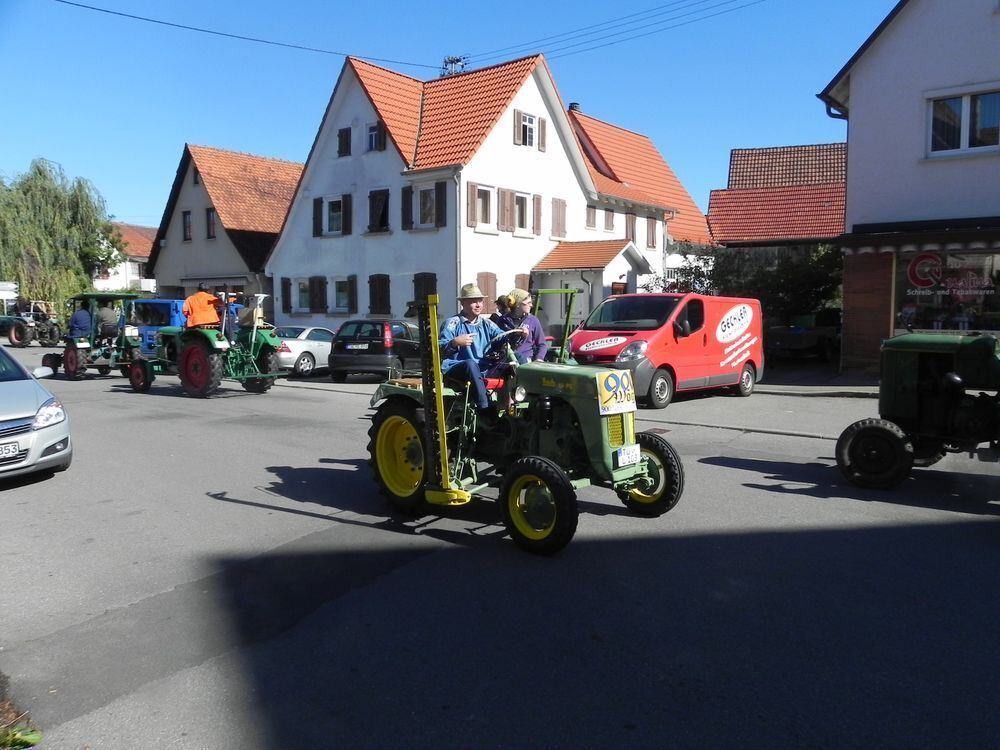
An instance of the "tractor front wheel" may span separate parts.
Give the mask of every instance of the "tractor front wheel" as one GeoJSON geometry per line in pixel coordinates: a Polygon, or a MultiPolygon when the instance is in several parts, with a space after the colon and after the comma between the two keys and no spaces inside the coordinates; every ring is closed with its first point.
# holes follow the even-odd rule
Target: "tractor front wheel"
{"type": "MultiPolygon", "coordinates": [[[[277,372],[280,366],[277,351],[271,347],[259,353],[257,362],[260,373],[270,373],[277,372]]],[[[253,393],[265,393],[274,385],[274,378],[252,378],[247,380],[243,381],[243,386],[246,391],[253,393]]]]}
{"type": "Polygon", "coordinates": [[[84,357],[79,349],[73,346],[68,346],[64,351],[62,361],[65,376],[69,380],[79,380],[83,378],[85,370],[84,357]]]}
{"type": "Polygon", "coordinates": [[[657,517],[672,509],[677,503],[682,495],[684,483],[684,470],[679,455],[670,443],[656,434],[642,431],[636,435],[642,458],[646,459],[647,481],[644,486],[617,492],[618,496],[626,507],[632,512],[645,517],[657,517]]]}
{"type": "Polygon", "coordinates": [[[221,383],[223,367],[221,355],[217,352],[210,349],[207,343],[199,339],[194,339],[183,344],[180,354],[179,370],[180,380],[185,391],[192,396],[204,398],[208,397],[218,390],[221,383]]]}
{"type": "Polygon", "coordinates": [[[851,482],[861,487],[879,489],[891,489],[906,479],[909,475],[914,462],[913,444],[902,429],[890,421],[872,418],[858,421],[844,430],[836,445],[836,460],[843,475],[851,482]]]}
{"type": "Polygon", "coordinates": [[[565,472],[550,460],[537,456],[528,456],[517,460],[509,467],[499,490],[499,500],[505,525],[514,542],[521,548],[534,554],[551,555],[564,548],[574,536],[578,521],[578,510],[575,490],[565,472]]]}
{"type": "Polygon", "coordinates": [[[8,332],[8,339],[11,346],[16,347],[26,347],[32,341],[32,330],[22,321],[15,321],[11,326],[8,332]]]}
{"type": "Polygon", "coordinates": [[[140,360],[135,360],[128,369],[128,378],[131,386],[134,391],[140,393],[144,393],[149,391],[155,377],[152,373],[151,368],[144,362],[140,360]]]}
{"type": "Polygon", "coordinates": [[[424,489],[428,468],[428,454],[424,444],[424,425],[423,410],[408,399],[393,398],[383,404],[376,413],[368,433],[370,438],[368,445],[370,467],[380,491],[396,509],[413,514],[424,501],[424,489]]]}

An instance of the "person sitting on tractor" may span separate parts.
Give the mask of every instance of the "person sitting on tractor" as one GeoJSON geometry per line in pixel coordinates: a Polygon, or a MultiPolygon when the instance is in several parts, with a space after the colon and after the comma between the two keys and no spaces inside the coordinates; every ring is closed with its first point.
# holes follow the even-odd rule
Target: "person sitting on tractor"
{"type": "Polygon", "coordinates": [[[104,339],[114,339],[118,334],[118,321],[119,317],[109,305],[107,301],[100,301],[96,315],[97,319],[97,333],[99,338],[104,339]]]}
{"type": "Polygon", "coordinates": [[[506,330],[518,328],[525,328],[528,332],[527,338],[516,348],[515,353],[518,362],[522,364],[531,361],[544,361],[548,350],[548,346],[540,320],[531,313],[533,301],[529,292],[515,287],[505,298],[506,313],[502,318],[499,325],[506,330]]]}
{"type": "Polygon", "coordinates": [[[78,309],[75,310],[69,320],[69,329],[67,335],[72,338],[88,338],[91,332],[92,320],[86,301],[80,301],[78,309]]]}
{"type": "Polygon", "coordinates": [[[458,299],[462,308],[461,313],[445,320],[440,329],[439,344],[442,355],[442,370],[449,379],[471,384],[476,408],[487,421],[492,421],[497,416],[490,404],[482,370],[483,359],[491,342],[508,334],[482,314],[485,297],[476,283],[469,283],[462,286],[458,299]]]}
{"type": "Polygon", "coordinates": [[[185,299],[182,310],[186,318],[186,328],[205,326],[218,326],[220,322],[220,316],[219,312],[223,305],[221,300],[209,293],[209,285],[205,282],[199,282],[197,291],[185,299]]]}

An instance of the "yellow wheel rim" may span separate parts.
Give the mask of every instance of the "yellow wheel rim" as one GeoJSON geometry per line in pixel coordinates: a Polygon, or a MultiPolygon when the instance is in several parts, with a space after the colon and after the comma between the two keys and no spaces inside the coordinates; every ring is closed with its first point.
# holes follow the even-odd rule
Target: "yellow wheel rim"
{"type": "Polygon", "coordinates": [[[424,456],[420,438],[412,422],[402,416],[392,416],[382,423],[376,439],[376,460],[380,475],[386,487],[397,497],[408,497],[418,489],[422,481],[424,466],[424,456]]]}
{"type": "Polygon", "coordinates": [[[639,503],[654,503],[662,497],[667,487],[667,473],[662,461],[655,453],[647,449],[643,448],[641,452],[642,457],[646,459],[647,475],[651,485],[645,490],[635,488],[629,491],[630,498],[639,503]]]}
{"type": "Polygon", "coordinates": [[[510,518],[517,531],[525,538],[539,540],[543,539],[551,533],[555,525],[557,514],[556,504],[546,483],[534,475],[524,475],[516,480],[509,489],[506,500],[510,518]]]}

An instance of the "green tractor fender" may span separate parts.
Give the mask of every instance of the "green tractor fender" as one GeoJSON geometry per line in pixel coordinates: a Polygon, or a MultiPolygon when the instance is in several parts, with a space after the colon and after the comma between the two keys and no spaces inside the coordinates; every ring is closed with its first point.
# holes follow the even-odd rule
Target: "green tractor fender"
{"type": "Polygon", "coordinates": [[[375,408],[381,401],[392,398],[400,398],[409,399],[417,403],[418,406],[422,407],[424,402],[422,389],[414,386],[413,387],[389,383],[381,383],[370,399],[370,407],[375,408]]]}

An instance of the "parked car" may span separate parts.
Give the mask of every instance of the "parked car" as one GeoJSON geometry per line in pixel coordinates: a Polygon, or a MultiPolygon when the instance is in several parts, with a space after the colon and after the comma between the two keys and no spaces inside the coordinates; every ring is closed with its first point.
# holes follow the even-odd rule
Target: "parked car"
{"type": "Polygon", "coordinates": [[[48,367],[40,367],[30,373],[7,352],[0,347],[0,479],[41,471],[62,471],[68,468],[72,460],[69,417],[61,402],[36,379],[51,376],[54,371],[48,367]]]}
{"type": "Polygon", "coordinates": [[[419,333],[417,326],[409,320],[362,320],[347,320],[338,330],[328,360],[331,378],[335,382],[344,382],[350,373],[383,374],[398,373],[405,369],[420,369],[419,333]]]}
{"type": "Polygon", "coordinates": [[[319,327],[282,326],[276,329],[275,333],[283,341],[278,349],[278,364],[281,369],[290,370],[297,376],[310,376],[318,365],[324,366],[329,357],[335,333],[330,329],[319,327]]]}

